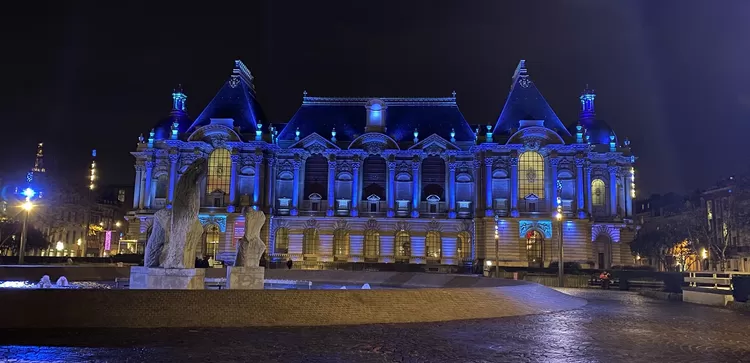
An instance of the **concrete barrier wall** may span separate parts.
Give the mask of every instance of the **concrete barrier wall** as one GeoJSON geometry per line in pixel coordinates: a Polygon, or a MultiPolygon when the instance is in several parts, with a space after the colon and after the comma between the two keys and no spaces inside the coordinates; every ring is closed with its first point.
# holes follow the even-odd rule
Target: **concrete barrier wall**
{"type": "Polygon", "coordinates": [[[38,290],[14,289],[0,290],[0,299],[5,310],[24,313],[8,314],[0,321],[0,328],[97,328],[229,327],[342,325],[384,323],[408,323],[490,318],[541,313],[578,308],[585,305],[585,300],[569,296],[540,285],[527,283],[520,285],[486,288],[356,290],[68,290],[38,290]]]}

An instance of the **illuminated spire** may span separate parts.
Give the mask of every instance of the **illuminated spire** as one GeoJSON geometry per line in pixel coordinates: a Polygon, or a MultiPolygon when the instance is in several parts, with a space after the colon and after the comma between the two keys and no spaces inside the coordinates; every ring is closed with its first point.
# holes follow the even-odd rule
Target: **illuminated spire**
{"type": "Polygon", "coordinates": [[[579,98],[581,102],[581,106],[580,119],[591,119],[595,118],[595,104],[594,102],[596,95],[594,90],[589,88],[587,83],[586,87],[579,98]]]}
{"type": "Polygon", "coordinates": [[[89,181],[90,181],[89,188],[90,190],[94,190],[96,186],[95,182],[97,178],[96,175],[96,164],[95,160],[96,156],[96,149],[92,150],[92,161],[90,166],[90,170],[89,181]]]}
{"type": "Polygon", "coordinates": [[[45,171],[43,159],[43,143],[38,143],[38,144],[35,162],[34,168],[32,170],[33,172],[38,173],[44,173],[45,171]]]}
{"type": "Polygon", "coordinates": [[[187,112],[187,108],[186,104],[187,96],[183,92],[181,84],[174,90],[172,96],[173,100],[172,111],[183,112],[183,113],[187,112]]]}

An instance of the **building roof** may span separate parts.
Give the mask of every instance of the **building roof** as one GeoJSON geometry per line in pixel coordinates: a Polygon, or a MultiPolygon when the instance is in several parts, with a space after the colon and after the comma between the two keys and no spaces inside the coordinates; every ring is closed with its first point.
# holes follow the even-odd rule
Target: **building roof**
{"type": "Polygon", "coordinates": [[[435,133],[449,141],[452,128],[455,132],[455,139],[461,141],[474,141],[474,133],[457,106],[455,96],[443,98],[347,98],[310,97],[305,95],[301,106],[279,135],[279,140],[294,140],[298,128],[302,137],[315,133],[327,138],[331,136],[331,132],[334,127],[337,133],[336,138],[343,141],[350,141],[365,133],[367,118],[367,105],[374,100],[382,101],[385,106],[385,133],[398,142],[412,140],[415,128],[419,133],[420,140],[435,133]]]}
{"type": "Polygon", "coordinates": [[[495,133],[508,133],[519,128],[521,120],[543,120],[545,127],[557,132],[562,138],[567,138],[572,136],[564,125],[541,94],[533,81],[532,82],[525,67],[525,60],[521,60],[512,79],[512,83],[510,92],[493,131],[495,133]]]}
{"type": "Polygon", "coordinates": [[[232,74],[209,104],[204,109],[187,131],[193,131],[202,126],[210,124],[212,118],[222,118],[226,119],[230,118],[234,120],[234,126],[240,128],[240,132],[255,132],[256,124],[265,122],[266,118],[260,105],[255,97],[255,92],[253,84],[253,77],[245,65],[240,60],[235,60],[235,66],[232,74]]]}

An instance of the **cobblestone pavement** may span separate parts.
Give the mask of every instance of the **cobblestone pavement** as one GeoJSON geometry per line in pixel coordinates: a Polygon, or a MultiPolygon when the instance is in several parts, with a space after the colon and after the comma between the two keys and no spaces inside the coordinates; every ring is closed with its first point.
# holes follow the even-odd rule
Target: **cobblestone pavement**
{"type": "Polygon", "coordinates": [[[34,332],[20,331],[5,332],[0,339],[0,360],[12,362],[265,362],[603,362],[702,362],[750,362],[750,314],[716,308],[649,299],[630,292],[564,289],[564,292],[588,299],[590,303],[581,309],[557,313],[496,319],[423,324],[296,328],[125,330],[51,331],[34,332]]]}

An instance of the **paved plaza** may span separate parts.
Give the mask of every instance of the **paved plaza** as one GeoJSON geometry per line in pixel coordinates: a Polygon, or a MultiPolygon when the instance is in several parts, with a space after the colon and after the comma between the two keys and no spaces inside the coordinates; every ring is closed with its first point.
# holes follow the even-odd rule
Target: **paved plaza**
{"type": "Polygon", "coordinates": [[[345,327],[222,329],[118,330],[7,332],[1,337],[0,360],[14,362],[278,362],[608,362],[750,362],[750,314],[723,309],[649,299],[630,292],[564,289],[567,293],[587,299],[589,304],[577,310],[549,314],[482,320],[424,324],[353,326],[345,327]]]}

